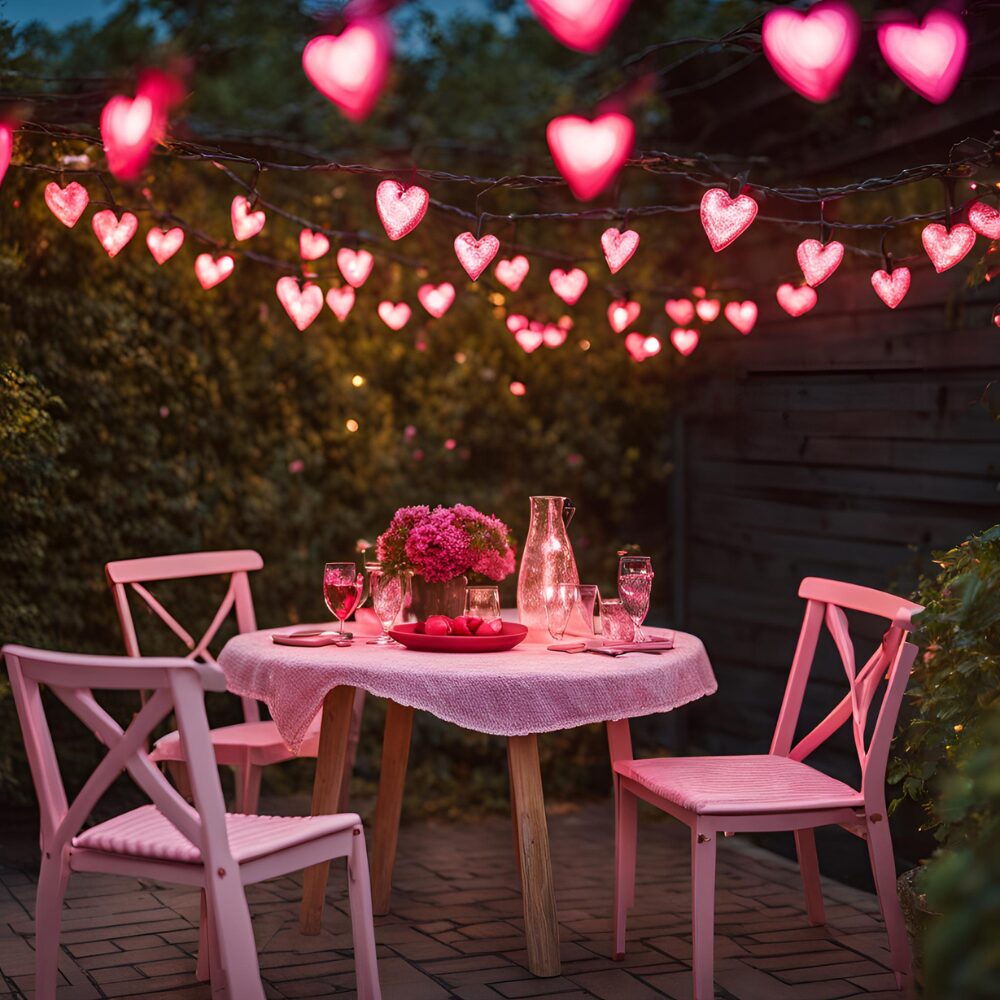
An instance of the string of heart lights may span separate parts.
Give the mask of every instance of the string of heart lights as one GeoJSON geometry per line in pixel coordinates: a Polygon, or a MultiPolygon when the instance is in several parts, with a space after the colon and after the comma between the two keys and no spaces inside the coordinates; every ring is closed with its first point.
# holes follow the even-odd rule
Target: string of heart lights
{"type": "MultiPolygon", "coordinates": [[[[911,270],[885,250],[885,235],[899,224],[924,220],[922,246],[938,274],[956,266],[972,251],[978,236],[1000,241],[1000,210],[983,200],[975,184],[965,205],[952,205],[958,168],[993,163],[1000,145],[997,137],[965,160],[903,171],[893,178],[875,179],[836,189],[772,188],[736,180],[720,187],[721,170],[707,157],[641,153],[634,159],[635,125],[623,111],[608,111],[589,118],[569,114],[552,119],[546,129],[547,144],[560,177],[475,178],[415,171],[415,176],[479,184],[484,191],[497,187],[544,187],[564,182],[578,201],[589,202],[608,189],[625,166],[674,173],[706,188],[698,206],[650,206],[628,210],[626,221],[663,212],[697,210],[711,249],[719,254],[741,237],[759,216],[761,196],[819,202],[821,239],[803,239],[795,253],[803,279],[781,283],[774,292],[779,306],[794,318],[816,307],[819,287],[838,270],[847,251],[883,259],[871,276],[872,291],[891,309],[897,308],[910,290],[911,270]],[[822,215],[824,199],[909,183],[935,176],[944,180],[948,195],[944,212],[874,223],[841,224],[837,228],[883,230],[881,254],[833,240],[822,215]]],[[[327,306],[341,323],[347,320],[376,262],[371,250],[341,245],[334,257],[342,282],[323,292],[315,266],[332,251],[331,234],[362,243],[365,234],[339,234],[263,201],[255,191],[256,177],[264,169],[311,169],[287,164],[268,164],[167,139],[169,114],[183,99],[183,87],[169,74],[150,70],[139,77],[134,96],[112,96],[100,116],[100,137],[110,175],[126,184],[137,181],[156,146],[179,158],[212,160],[245,189],[231,203],[231,228],[236,244],[246,244],[263,232],[269,210],[301,224],[297,266],[212,239],[172,214],[157,213],[169,226],[154,225],[146,232],[146,245],[159,266],[175,258],[190,233],[216,251],[197,254],[193,270],[203,289],[211,290],[235,273],[234,252],[288,272],[276,280],[276,296],[298,330],[305,331],[327,306]],[[255,182],[249,185],[224,165],[225,161],[256,164],[255,182]]],[[[804,12],[788,7],[771,9],[760,21],[762,52],[780,79],[810,102],[831,101],[852,64],[862,28],[858,15],[845,0],[823,0],[804,12]]],[[[375,191],[375,208],[389,241],[401,241],[419,226],[430,207],[476,221],[476,227],[454,237],[453,253],[473,283],[493,264],[493,278],[511,293],[517,293],[532,267],[522,251],[498,259],[500,239],[480,230],[486,220],[620,218],[620,208],[519,215],[471,212],[433,200],[427,188],[392,179],[393,171],[359,165],[325,164],[324,168],[384,176],[375,191]]],[[[393,30],[386,16],[356,4],[347,8],[347,25],[339,35],[319,35],[308,42],[302,54],[303,69],[310,82],[351,120],[362,121],[375,106],[386,80],[392,56],[393,30]]],[[[969,40],[961,17],[940,7],[919,21],[897,14],[877,25],[878,48],[888,67],[910,88],[935,105],[946,101],[960,80],[969,40]]],[[[586,54],[599,50],[629,8],[631,0],[526,0],[539,22],[564,45],[586,54]]],[[[758,303],[751,298],[724,302],[697,287],[689,295],[666,298],[672,348],[686,357],[698,347],[702,327],[722,317],[741,335],[750,334],[758,318],[758,303]]],[[[606,316],[634,362],[641,362],[661,352],[660,338],[632,329],[641,315],[641,303],[615,289],[606,316]]],[[[508,310],[505,325],[525,353],[562,346],[574,324],[569,315],[547,322],[508,310]]],[[[91,220],[97,240],[112,258],[121,252],[139,231],[136,211],[118,209],[103,173],[96,172],[110,197],[110,206],[96,211],[91,220]]],[[[75,179],[64,186],[52,180],[43,191],[47,206],[65,227],[74,228],[91,202],[87,188],[75,179]]],[[[599,243],[610,274],[617,276],[639,250],[640,232],[625,225],[605,229],[599,243]]],[[[552,291],[568,307],[574,306],[589,287],[587,271],[553,266],[547,277],[552,291]]],[[[442,318],[457,299],[454,283],[422,283],[416,298],[429,317],[442,318]]],[[[376,313],[389,330],[400,331],[413,319],[410,304],[380,300],[376,313]]],[[[0,124],[0,184],[11,161],[17,124],[0,124]]],[[[16,166],[62,174],[62,168],[24,162],[16,166]]],[[[509,392],[523,397],[527,386],[514,380],[509,392]]],[[[767,218],[771,222],[803,226],[802,219],[767,218]]],[[[1000,273],[996,266],[986,272],[988,280],[1000,273]]],[[[496,305],[507,301],[500,294],[490,297],[496,305]]],[[[998,185],[986,192],[996,200],[998,185]]],[[[1000,328],[1000,305],[993,320],[1000,328]]]]}

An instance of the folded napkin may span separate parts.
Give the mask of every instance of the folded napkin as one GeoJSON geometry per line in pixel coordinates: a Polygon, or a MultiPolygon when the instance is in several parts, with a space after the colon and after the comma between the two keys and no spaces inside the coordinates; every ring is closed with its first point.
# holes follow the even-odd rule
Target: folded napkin
{"type": "Polygon", "coordinates": [[[649,653],[670,650],[674,648],[674,637],[672,633],[665,636],[661,636],[642,642],[624,642],[606,643],[599,637],[571,641],[547,646],[549,650],[571,653],[586,652],[604,652],[615,655],[632,652],[649,653]]]}

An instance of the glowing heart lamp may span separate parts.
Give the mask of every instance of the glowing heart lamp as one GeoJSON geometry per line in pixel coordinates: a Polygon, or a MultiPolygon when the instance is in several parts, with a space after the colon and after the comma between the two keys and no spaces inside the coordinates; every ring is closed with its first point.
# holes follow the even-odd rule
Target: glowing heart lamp
{"type": "Polygon", "coordinates": [[[0,182],[1,184],[5,176],[11,160],[13,145],[13,129],[8,124],[0,124],[0,182]]]}
{"type": "Polygon", "coordinates": [[[515,340],[525,353],[530,353],[542,346],[544,339],[541,330],[535,330],[528,327],[514,332],[515,340]]]}
{"type": "Polygon", "coordinates": [[[776,297],[779,304],[791,317],[798,317],[809,311],[816,305],[818,298],[817,294],[811,286],[807,285],[796,287],[789,283],[783,283],[777,288],[776,297]]]}
{"type": "Polygon", "coordinates": [[[308,78],[321,93],[338,106],[347,117],[355,121],[363,120],[372,109],[385,82],[392,50],[392,31],[387,21],[381,18],[362,18],[351,22],[339,36],[325,35],[315,37],[305,47],[302,58],[303,67],[308,78]]]}
{"type": "Polygon", "coordinates": [[[153,228],[148,231],[146,238],[147,246],[159,266],[174,256],[183,244],[184,240],[184,231],[178,227],[174,227],[169,230],[165,230],[158,228],[153,228]]]}
{"type": "Polygon", "coordinates": [[[991,240],[1000,240],[1000,211],[980,201],[975,201],[968,208],[968,222],[972,229],[979,234],[991,240]]]}
{"type": "Polygon", "coordinates": [[[302,229],[299,236],[299,243],[300,257],[304,260],[316,260],[326,255],[330,248],[330,241],[323,233],[315,232],[309,229],[302,229]]]}
{"type": "Polygon", "coordinates": [[[363,249],[356,251],[342,246],[338,251],[336,259],[339,268],[344,278],[352,287],[357,288],[361,287],[370,275],[373,265],[373,255],[368,251],[363,249]]]}
{"type": "Polygon", "coordinates": [[[224,255],[216,259],[206,252],[196,258],[194,268],[197,279],[204,289],[208,290],[219,284],[232,274],[234,267],[234,262],[232,256],[224,255]]]}
{"type": "Polygon", "coordinates": [[[567,272],[560,268],[555,268],[550,271],[549,280],[553,290],[567,305],[574,305],[582,295],[588,284],[588,277],[582,269],[574,268],[567,272]]]}
{"type": "Polygon", "coordinates": [[[387,300],[383,300],[378,305],[377,312],[382,321],[392,330],[397,331],[406,325],[411,315],[411,309],[405,302],[393,303],[387,300]]]}
{"type": "Polygon", "coordinates": [[[510,259],[501,259],[497,264],[494,272],[498,281],[513,292],[518,290],[529,272],[530,266],[528,259],[522,255],[517,255],[510,259]]]}
{"type": "Polygon", "coordinates": [[[695,315],[695,309],[694,305],[690,300],[684,299],[678,300],[670,299],[665,302],[665,310],[670,319],[679,326],[685,326],[693,320],[695,315]]]}
{"type": "Polygon", "coordinates": [[[595,52],[602,47],[629,7],[632,0],[527,0],[528,5],[542,25],[558,40],[568,47],[581,52],[595,52]]]}
{"type": "Polygon", "coordinates": [[[729,323],[743,335],[749,334],[755,325],[758,315],[758,308],[755,302],[751,300],[740,301],[733,301],[726,304],[724,314],[729,323]]]}
{"type": "Polygon", "coordinates": [[[436,286],[429,284],[425,284],[420,287],[417,294],[419,302],[432,317],[439,318],[445,314],[452,304],[455,298],[455,287],[449,282],[445,282],[436,286]]]}
{"type": "Polygon", "coordinates": [[[133,99],[120,95],[111,98],[104,107],[100,121],[100,130],[109,169],[116,178],[123,181],[134,181],[145,166],[157,137],[161,122],[158,110],[149,96],[140,93],[133,99]]]}
{"type": "Polygon", "coordinates": [[[584,201],[593,199],[610,184],[626,161],[634,141],[634,125],[630,119],[620,113],[609,113],[590,121],[577,116],[563,116],[550,121],[546,130],[547,141],[555,164],[577,199],[584,201]]]}
{"type": "Polygon", "coordinates": [[[894,309],[899,305],[909,290],[911,282],[911,272],[906,266],[894,267],[891,273],[883,269],[875,271],[871,277],[871,284],[876,294],[889,308],[894,309]]]}
{"type": "Polygon", "coordinates": [[[322,290],[316,284],[309,282],[300,287],[298,280],[291,276],[284,276],[276,282],[276,295],[297,329],[302,332],[315,320],[322,310],[324,302],[322,290]]]}
{"type": "Polygon", "coordinates": [[[939,104],[948,99],[958,82],[964,66],[968,44],[967,31],[961,19],[949,10],[936,9],[929,12],[920,24],[903,21],[883,23],[878,29],[878,43],[884,59],[896,74],[906,85],[932,103],[939,104]]]}
{"type": "Polygon", "coordinates": [[[354,288],[348,285],[340,288],[331,287],[326,294],[326,302],[339,321],[344,322],[350,313],[355,303],[356,294],[354,288]]]}
{"type": "Polygon", "coordinates": [[[50,182],[45,188],[44,197],[46,204],[59,221],[69,228],[73,227],[82,215],[89,203],[89,195],[86,189],[76,181],[72,181],[64,189],[54,182],[50,182]]]}
{"type": "Polygon", "coordinates": [[[614,300],[609,306],[607,313],[610,326],[617,333],[621,333],[636,320],[641,310],[639,303],[623,299],[614,300]]]}
{"type": "Polygon", "coordinates": [[[756,216],[758,209],[756,201],[747,194],[740,194],[734,199],[722,188],[713,188],[706,191],[700,204],[700,217],[705,232],[714,251],[718,252],[727,247],[739,237],[750,225],[756,216]]]}
{"type": "Polygon", "coordinates": [[[641,362],[659,353],[661,346],[659,339],[654,336],[648,336],[637,332],[626,335],[625,344],[626,349],[634,361],[641,362]]]}
{"type": "Polygon", "coordinates": [[[110,257],[115,257],[130,241],[137,231],[138,223],[137,217],[132,212],[124,212],[120,218],[109,208],[96,213],[92,220],[93,229],[99,241],[110,257]]]}
{"type": "Polygon", "coordinates": [[[972,250],[977,235],[970,225],[958,224],[949,229],[938,223],[930,223],[921,232],[921,238],[924,248],[937,272],[941,273],[956,265],[972,250]]]}
{"type": "Polygon", "coordinates": [[[840,0],[823,0],[803,14],[789,7],[782,7],[771,10],[764,17],[762,28],[763,50],[776,74],[790,87],[811,101],[824,103],[833,96],[855,56],[860,28],[859,18],[851,6],[840,0]]]}
{"type": "Polygon", "coordinates": [[[266,220],[265,213],[261,210],[251,211],[250,203],[246,197],[239,195],[233,198],[231,206],[231,221],[235,238],[241,241],[249,239],[258,234],[262,229],[266,220]]]}
{"type": "Polygon", "coordinates": [[[676,328],[671,331],[670,338],[672,344],[679,353],[686,357],[690,355],[697,347],[700,340],[699,332],[695,329],[676,328]]]}
{"type": "Polygon", "coordinates": [[[806,239],[799,244],[796,255],[806,281],[811,287],[817,287],[831,276],[843,260],[845,249],[843,244],[835,240],[824,244],[814,239],[806,239]]]}
{"type": "Polygon", "coordinates": [[[562,346],[565,342],[567,338],[567,331],[555,323],[548,323],[544,325],[542,332],[543,343],[548,347],[552,349],[562,346]]]}
{"type": "Polygon", "coordinates": [[[396,181],[386,180],[379,184],[376,191],[376,208],[387,234],[391,240],[399,240],[414,230],[424,217],[429,203],[429,194],[427,190],[416,185],[405,188],[396,181]]]}
{"type": "Polygon", "coordinates": [[[611,273],[617,273],[633,256],[638,246],[640,239],[639,234],[633,230],[622,232],[615,228],[609,228],[602,234],[601,243],[603,252],[611,273]]]}
{"type": "Polygon", "coordinates": [[[695,310],[699,319],[707,323],[713,322],[718,317],[721,307],[720,301],[713,299],[701,299],[696,303],[695,310]]]}
{"type": "Polygon", "coordinates": [[[509,314],[506,319],[506,325],[509,331],[514,334],[521,330],[526,329],[529,325],[529,321],[527,317],[521,314],[509,314]]]}
{"type": "Polygon", "coordinates": [[[499,249],[499,241],[495,236],[488,234],[480,239],[476,239],[471,232],[464,232],[454,239],[454,249],[459,261],[469,276],[473,281],[477,280],[496,255],[499,249]]]}

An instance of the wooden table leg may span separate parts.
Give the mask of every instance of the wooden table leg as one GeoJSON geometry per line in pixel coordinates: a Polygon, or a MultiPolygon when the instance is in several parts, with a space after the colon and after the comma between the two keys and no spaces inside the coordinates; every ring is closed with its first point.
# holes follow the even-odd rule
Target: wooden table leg
{"type": "Polygon", "coordinates": [[[347,753],[347,765],[344,769],[343,778],[338,798],[337,812],[347,812],[349,808],[350,786],[359,743],[363,716],[363,711],[367,692],[362,688],[356,688],[349,735],[347,753]]]}
{"type": "Polygon", "coordinates": [[[526,940],[529,970],[537,976],[556,976],[560,974],[559,936],[549,843],[545,813],[536,735],[508,737],[510,776],[518,834],[526,940]]]}
{"type": "Polygon", "coordinates": [[[387,704],[374,830],[373,859],[371,876],[373,910],[376,915],[383,915],[389,912],[393,871],[412,728],[414,709],[388,700],[387,704]]]}
{"type": "MultiPolygon", "coordinates": [[[[618,857],[619,814],[619,784],[618,777],[613,768],[615,763],[620,760],[633,760],[633,752],[629,721],[626,719],[609,721],[606,724],[610,762],[612,766],[612,772],[614,795],[615,821],[615,856],[618,857]]],[[[626,907],[630,909],[635,903],[635,881],[633,877],[629,883],[630,890],[625,901],[626,907]]]]}
{"type": "MultiPolygon", "coordinates": [[[[344,773],[348,766],[348,750],[350,727],[355,701],[355,688],[351,686],[339,686],[328,692],[324,699],[311,809],[312,815],[332,814],[338,809],[338,802],[344,783],[344,773]]],[[[303,934],[316,935],[320,933],[329,867],[329,861],[312,866],[304,871],[303,896],[300,914],[300,929],[303,934]]]]}
{"type": "MultiPolygon", "coordinates": [[[[523,875],[521,863],[521,854],[515,791],[512,778],[509,785],[512,827],[512,842],[517,868],[518,886],[523,885],[523,875]]],[[[508,769],[509,777],[514,773],[511,763],[511,754],[510,743],[508,739],[507,754],[508,769]]]]}

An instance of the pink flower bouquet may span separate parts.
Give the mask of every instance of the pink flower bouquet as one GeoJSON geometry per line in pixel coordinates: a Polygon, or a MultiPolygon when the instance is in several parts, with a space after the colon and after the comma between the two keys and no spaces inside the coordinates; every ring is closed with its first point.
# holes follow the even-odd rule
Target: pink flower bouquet
{"type": "Polygon", "coordinates": [[[515,560],[510,532],[507,526],[495,516],[484,514],[469,505],[457,504],[453,507],[438,506],[432,510],[427,506],[403,507],[396,512],[387,530],[377,538],[376,549],[379,561],[390,572],[410,571],[430,582],[446,582],[462,575],[477,574],[495,581],[501,581],[515,570],[515,560]]]}

